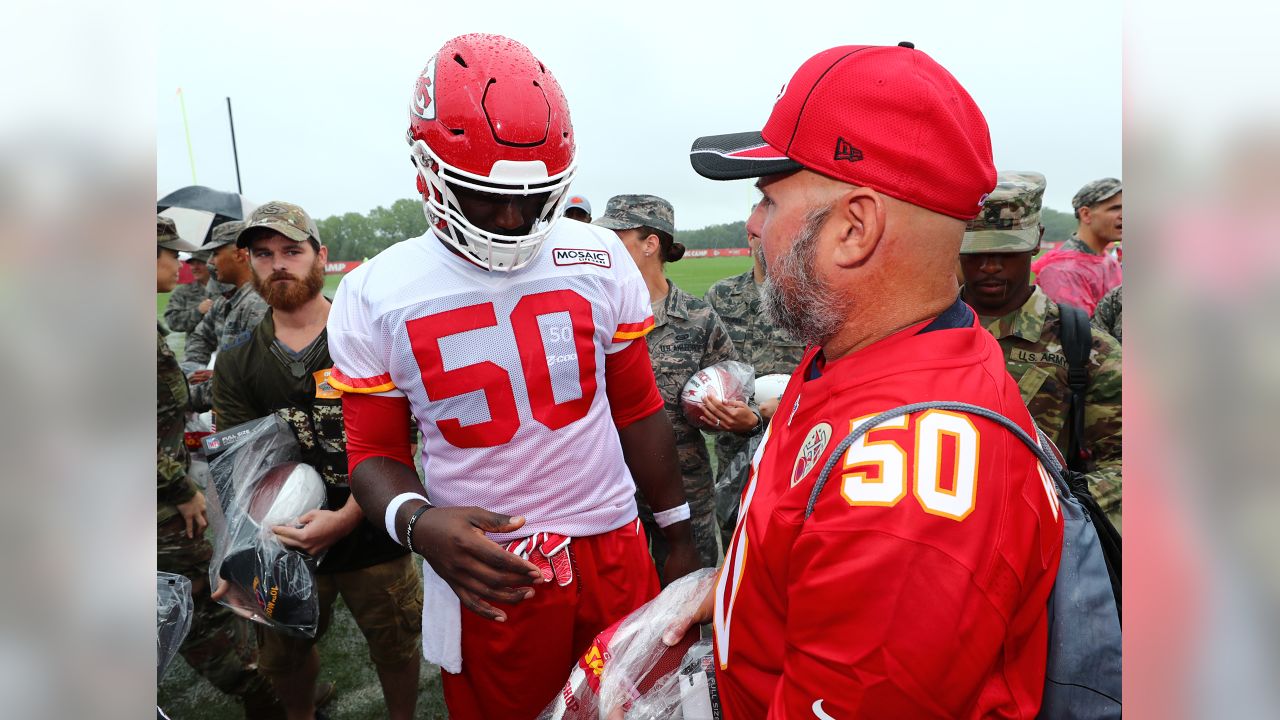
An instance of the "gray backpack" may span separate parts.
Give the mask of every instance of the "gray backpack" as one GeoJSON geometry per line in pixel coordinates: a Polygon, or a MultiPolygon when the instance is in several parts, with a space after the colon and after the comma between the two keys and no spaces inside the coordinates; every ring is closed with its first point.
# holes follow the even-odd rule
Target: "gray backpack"
{"type": "Polygon", "coordinates": [[[1033,452],[1055,483],[1065,524],[1059,570],[1049,600],[1049,640],[1045,684],[1039,718],[1056,719],[1120,718],[1121,714],[1121,630],[1119,613],[1099,537],[1088,513],[1073,495],[1048,438],[1038,430],[1039,443],[1009,418],[985,408],[961,402],[925,402],[906,405],[882,413],[860,424],[836,446],[819,475],[808,502],[804,518],[808,519],[832,470],[855,441],[882,422],[908,414],[934,409],[962,412],[983,417],[1005,427],[1033,452]]]}

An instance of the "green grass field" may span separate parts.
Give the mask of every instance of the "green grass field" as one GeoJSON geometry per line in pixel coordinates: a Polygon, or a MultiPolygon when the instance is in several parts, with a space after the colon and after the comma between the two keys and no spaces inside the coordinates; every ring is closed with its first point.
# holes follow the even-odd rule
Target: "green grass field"
{"type": "MultiPolygon", "coordinates": [[[[325,710],[332,720],[370,720],[386,717],[380,686],[367,654],[367,646],[352,617],[340,606],[335,609],[333,624],[319,646],[322,660],[321,681],[333,681],[337,687],[335,699],[325,710]]],[[[231,720],[242,717],[238,705],[216,690],[181,660],[176,659],[159,689],[157,701],[171,717],[186,720],[231,720]]],[[[751,266],[750,257],[692,258],[668,265],[666,270],[673,281],[687,292],[701,297],[715,280],[743,272],[751,266]]],[[[420,673],[417,718],[446,718],[447,714],[443,701],[438,667],[424,663],[420,673]]],[[[342,278],[337,275],[326,277],[325,292],[331,298],[342,278]]],[[[180,356],[184,338],[181,333],[170,334],[170,342],[180,356]]],[[[168,293],[157,295],[157,316],[162,315],[168,299],[168,293]]]]}

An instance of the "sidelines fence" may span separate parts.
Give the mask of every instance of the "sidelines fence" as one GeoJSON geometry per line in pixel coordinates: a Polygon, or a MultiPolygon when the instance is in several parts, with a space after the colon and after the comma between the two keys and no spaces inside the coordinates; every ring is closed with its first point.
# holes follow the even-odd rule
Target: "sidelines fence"
{"type": "Polygon", "coordinates": [[[749,248],[713,248],[709,249],[688,249],[683,257],[687,258],[718,257],[748,256],[751,253],[749,248]]]}

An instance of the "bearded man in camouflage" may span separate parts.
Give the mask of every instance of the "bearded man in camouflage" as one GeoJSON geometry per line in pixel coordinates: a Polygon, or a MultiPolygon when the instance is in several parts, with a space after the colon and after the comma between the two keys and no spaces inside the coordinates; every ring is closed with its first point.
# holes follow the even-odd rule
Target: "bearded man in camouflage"
{"type": "MultiPolygon", "coordinates": [[[[1017,383],[1037,426],[1065,452],[1070,440],[1068,367],[1061,339],[1061,309],[1041,289],[1031,283],[1031,261],[1038,251],[1043,230],[1039,217],[1046,180],[1042,174],[1029,172],[1000,172],[996,188],[987,199],[983,212],[968,224],[961,249],[960,264],[964,279],[961,298],[979,313],[982,324],[996,337],[1005,354],[1007,369],[1017,383]]],[[[1088,376],[1084,409],[1084,434],[1080,445],[1089,454],[1087,473],[1090,490],[1118,529],[1121,525],[1121,347],[1113,337],[1094,327],[1087,366],[1088,376]]]]}

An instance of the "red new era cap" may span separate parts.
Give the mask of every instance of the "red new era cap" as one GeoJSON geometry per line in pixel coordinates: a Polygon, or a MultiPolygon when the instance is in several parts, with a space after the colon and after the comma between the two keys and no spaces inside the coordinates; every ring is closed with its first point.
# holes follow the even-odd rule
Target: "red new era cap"
{"type": "Polygon", "coordinates": [[[693,142],[690,161],[697,173],[714,180],[742,179],[798,170],[802,167],[854,185],[866,186],[909,203],[964,220],[974,218],[997,181],[986,119],[970,96],[948,71],[908,42],[895,46],[843,46],[825,50],[806,61],[781,91],[763,131],[704,137],[693,142]]]}

